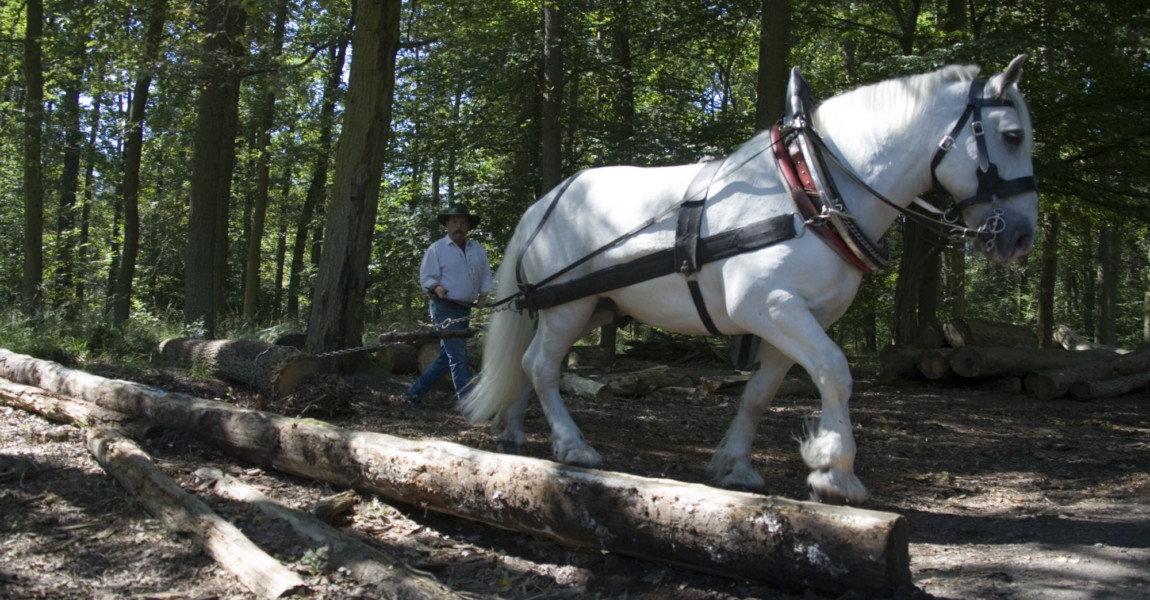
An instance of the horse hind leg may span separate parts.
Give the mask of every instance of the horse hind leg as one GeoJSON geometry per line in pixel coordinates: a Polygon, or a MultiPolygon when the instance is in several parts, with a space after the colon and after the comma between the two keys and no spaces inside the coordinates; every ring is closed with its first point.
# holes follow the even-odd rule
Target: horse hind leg
{"type": "Polygon", "coordinates": [[[596,299],[584,299],[543,311],[540,315],[538,329],[523,359],[523,368],[530,378],[552,431],[552,442],[554,457],[560,462],[574,466],[595,467],[601,463],[601,455],[584,441],[582,434],[567,410],[559,392],[560,362],[570,347],[589,324],[597,306],[596,299]]]}

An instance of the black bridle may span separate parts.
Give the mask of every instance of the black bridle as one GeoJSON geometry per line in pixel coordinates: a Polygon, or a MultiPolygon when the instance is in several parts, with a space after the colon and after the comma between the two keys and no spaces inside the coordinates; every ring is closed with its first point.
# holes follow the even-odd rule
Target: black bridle
{"type": "Polygon", "coordinates": [[[972,82],[968,96],[966,109],[950,131],[940,142],[931,162],[931,177],[937,182],[936,169],[950,149],[954,147],[956,138],[969,119],[976,144],[979,165],[976,173],[978,185],[975,195],[960,201],[943,212],[943,219],[952,223],[958,220],[964,210],[973,205],[983,203],[992,203],[998,200],[1037,190],[1034,176],[1029,176],[1006,180],[999,175],[997,167],[990,159],[985,138],[981,112],[981,107],[1007,107],[1016,108],[1012,100],[1005,98],[988,98],[981,96],[987,80],[977,79],[972,82]]]}

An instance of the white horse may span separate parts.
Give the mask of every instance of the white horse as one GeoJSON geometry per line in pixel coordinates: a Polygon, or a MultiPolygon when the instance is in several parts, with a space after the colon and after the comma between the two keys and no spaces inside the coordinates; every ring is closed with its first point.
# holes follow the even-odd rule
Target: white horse
{"type": "MultiPolygon", "coordinates": [[[[765,481],[751,466],[751,448],[757,424],[792,364],[802,365],[820,390],[822,409],[817,425],[811,422],[801,447],[812,497],[827,502],[862,503],[868,493],[853,471],[856,448],[847,407],[853,385],[846,357],[824,331],[848,310],[864,274],[821,236],[808,234],[829,220],[851,220],[869,240],[879,240],[904,208],[936,181],[960,202],[954,213],[975,226],[979,249],[1004,265],[1032,250],[1037,214],[1037,195],[1033,183],[1031,122],[1017,86],[1025,56],[1019,56],[1004,71],[987,80],[976,80],[977,66],[955,66],[863,87],[826,100],[810,113],[809,124],[825,144],[827,174],[837,180],[846,216],[796,220],[796,237],[706,264],[693,274],[714,327],[724,335],[753,334],[762,339],[756,358],[759,365],[747,384],[736,415],[708,466],[708,474],[722,487],[761,491],[765,481]],[[977,125],[963,126],[973,107],[977,125]]],[[[672,273],[534,311],[505,311],[492,314],[484,347],[481,375],[459,408],[473,422],[491,420],[503,450],[517,453],[526,439],[521,425],[533,388],[552,429],[554,458],[570,465],[596,467],[602,457],[586,443],[559,395],[560,362],[572,343],[590,331],[621,316],[684,334],[709,334],[681,273],[672,273]]],[[[538,282],[575,263],[555,281],[562,282],[674,246],[676,237],[674,211],[703,164],[646,168],[619,166],[584,170],[528,208],[508,245],[498,277],[498,298],[516,295],[519,281],[538,282]]],[[[771,156],[771,136],[764,131],[741,146],[710,178],[700,234],[705,237],[774,215],[796,214],[795,203],[771,156]]]]}

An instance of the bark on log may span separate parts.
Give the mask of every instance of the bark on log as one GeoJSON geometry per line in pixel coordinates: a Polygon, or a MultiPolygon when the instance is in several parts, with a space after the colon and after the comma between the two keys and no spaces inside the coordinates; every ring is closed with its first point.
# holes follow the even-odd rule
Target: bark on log
{"type": "Polygon", "coordinates": [[[416,373],[419,368],[419,347],[415,345],[402,343],[384,345],[375,352],[376,363],[386,372],[394,374],[407,374],[416,373]]]}
{"type": "Polygon", "coordinates": [[[919,353],[916,360],[916,367],[927,379],[936,380],[949,376],[953,373],[950,363],[950,357],[954,350],[950,349],[938,348],[940,349],[924,350],[919,353]]]}
{"type": "Polygon", "coordinates": [[[233,525],[216,514],[199,499],[183,490],[162,472],[136,444],[111,428],[99,428],[88,431],[88,449],[107,472],[119,481],[126,490],[140,501],[146,510],[172,530],[188,534],[223,568],[234,575],[244,586],[257,595],[267,598],[279,598],[305,589],[303,582],[297,575],[264,552],[233,525]]]}
{"type": "Polygon", "coordinates": [[[880,377],[887,380],[898,379],[919,379],[923,376],[917,367],[917,359],[922,350],[899,345],[887,345],[880,350],[879,358],[880,366],[880,377]]]}
{"type": "Polygon", "coordinates": [[[1150,370],[1150,350],[1143,350],[1124,355],[1109,354],[1110,360],[1094,361],[1065,368],[1043,370],[1026,375],[1025,383],[1027,394],[1041,400],[1053,400],[1066,394],[1074,383],[1081,381],[1089,381],[1105,379],[1120,375],[1130,375],[1150,370]]]}
{"type": "Polygon", "coordinates": [[[284,505],[253,487],[216,469],[202,468],[195,473],[201,480],[214,482],[214,492],[228,499],[252,504],[270,518],[286,522],[301,537],[311,541],[315,547],[326,547],[330,549],[329,566],[343,566],[359,582],[379,588],[373,591],[386,598],[399,598],[407,600],[447,600],[463,597],[433,579],[419,574],[404,566],[390,566],[398,562],[395,557],[383,554],[311,515],[284,505]]]}
{"type": "Polygon", "coordinates": [[[995,322],[973,318],[959,318],[948,321],[943,328],[947,340],[952,347],[958,348],[972,346],[999,347],[1037,347],[1037,337],[1035,332],[1028,327],[1007,323],[995,322]]]}
{"type": "Polygon", "coordinates": [[[999,347],[966,347],[957,349],[951,355],[951,367],[955,373],[965,377],[981,377],[1002,375],[1023,376],[1036,371],[1073,367],[1090,362],[1114,360],[1114,353],[1105,351],[1069,351],[1057,349],[999,347]]]}
{"type": "Polygon", "coordinates": [[[7,405],[40,415],[54,421],[88,427],[100,425],[124,425],[139,418],[138,417],[102,408],[91,403],[63,398],[49,393],[38,387],[24,385],[12,382],[0,377],[0,401],[7,405]]]}
{"type": "Polygon", "coordinates": [[[674,385],[676,382],[669,366],[665,365],[660,365],[642,370],[604,375],[599,378],[600,381],[610,386],[616,395],[625,396],[638,396],[659,388],[674,385]]]}
{"type": "Polygon", "coordinates": [[[560,379],[560,392],[578,396],[598,402],[609,402],[614,396],[614,390],[609,384],[593,380],[570,373],[562,373],[560,379]]]}
{"type": "Polygon", "coordinates": [[[189,338],[173,338],[160,343],[159,350],[162,358],[185,368],[204,367],[215,377],[248,386],[269,398],[278,398],[293,392],[308,379],[327,371],[325,361],[288,346],[278,346],[254,340],[208,340],[189,338]]]}
{"type": "Polygon", "coordinates": [[[569,467],[544,460],[490,453],[447,442],[406,440],[383,434],[343,430],[315,420],[293,419],[95,376],[0,349],[0,375],[56,393],[77,392],[109,409],[146,415],[164,426],[194,432],[200,439],[259,465],[522,532],[543,536],[565,544],[609,551],[783,588],[841,594],[851,590],[865,594],[886,594],[910,584],[907,522],[900,515],[727,491],[700,485],[569,467]]]}
{"type": "Polygon", "coordinates": [[[1122,376],[1106,379],[1090,381],[1077,381],[1070,386],[1069,393],[1075,400],[1084,401],[1102,399],[1120,396],[1129,393],[1145,390],[1150,382],[1150,372],[1122,376]]]}
{"type": "Polygon", "coordinates": [[[1119,353],[1126,352],[1117,347],[1105,344],[1096,343],[1086,339],[1085,337],[1064,325],[1059,325],[1053,333],[1053,339],[1064,348],[1068,350],[1108,350],[1119,353]]]}

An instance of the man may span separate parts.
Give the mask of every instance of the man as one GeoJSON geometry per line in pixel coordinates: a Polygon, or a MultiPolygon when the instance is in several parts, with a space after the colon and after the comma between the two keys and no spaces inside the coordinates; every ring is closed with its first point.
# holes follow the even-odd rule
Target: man
{"type": "MultiPolygon", "coordinates": [[[[463,203],[454,203],[437,218],[446,228],[446,235],[429,246],[421,262],[420,279],[421,288],[431,296],[430,311],[433,323],[437,329],[462,330],[469,327],[469,317],[472,305],[482,309],[492,288],[491,268],[484,248],[477,242],[467,239],[468,232],[479,224],[480,217],[470,213],[463,203]]],[[[465,338],[441,340],[439,355],[406,392],[406,397],[413,407],[422,408],[422,396],[449,370],[458,398],[463,398],[470,380],[465,338]]]]}

